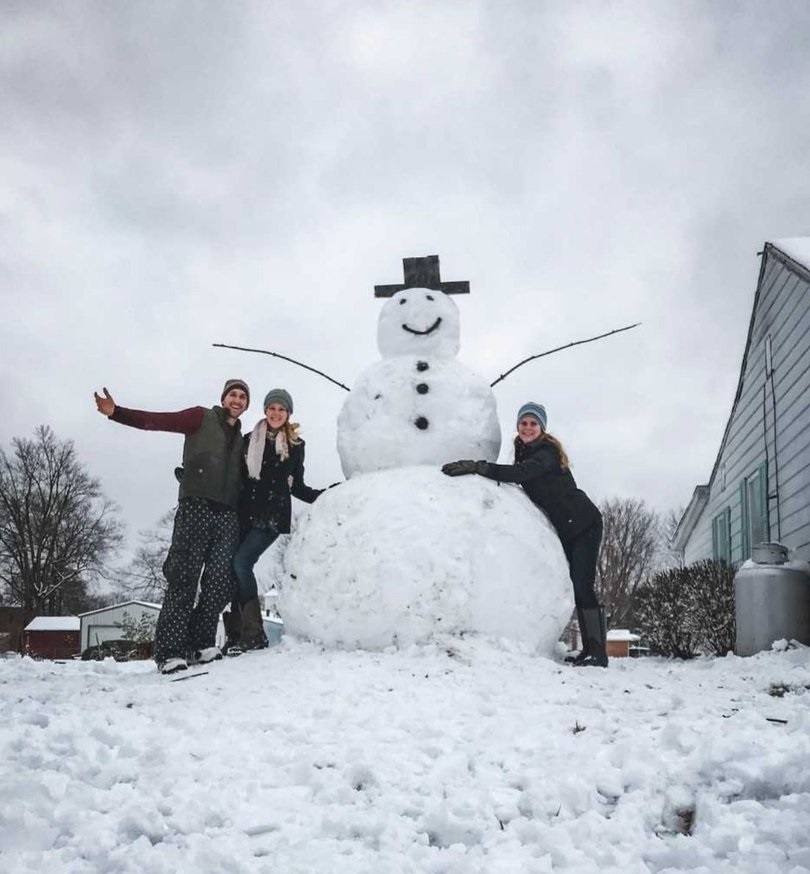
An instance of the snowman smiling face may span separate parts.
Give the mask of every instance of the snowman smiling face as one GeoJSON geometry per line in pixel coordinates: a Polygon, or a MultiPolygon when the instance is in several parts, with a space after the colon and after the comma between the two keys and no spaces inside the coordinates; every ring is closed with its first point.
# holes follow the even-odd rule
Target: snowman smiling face
{"type": "Polygon", "coordinates": [[[460,328],[458,309],[450,297],[440,291],[422,288],[413,288],[400,291],[387,300],[380,313],[378,324],[378,347],[383,357],[389,357],[414,354],[442,357],[453,357],[458,353],[460,328]]]}

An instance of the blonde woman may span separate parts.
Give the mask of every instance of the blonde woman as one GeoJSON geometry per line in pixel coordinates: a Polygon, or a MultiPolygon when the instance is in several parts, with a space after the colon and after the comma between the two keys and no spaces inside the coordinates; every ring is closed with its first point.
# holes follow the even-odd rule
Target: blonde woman
{"type": "Polygon", "coordinates": [[[304,481],[305,443],[298,435],[298,425],[289,421],[293,410],[292,396],[284,389],[276,388],[268,392],[264,400],[264,416],[244,439],[243,487],[239,503],[240,543],[233,560],[237,589],[230,615],[226,613],[227,649],[232,655],[241,650],[265,648],[268,644],[265,633],[254,568],[259,558],[281,534],[289,533],[291,520],[291,495],[307,503],[313,503],[322,491],[308,487],[304,481]]]}
{"type": "Polygon", "coordinates": [[[497,481],[520,484],[532,502],[544,511],[557,533],[569,564],[583,646],[581,653],[570,661],[579,666],[607,667],[606,632],[603,609],[599,606],[595,589],[595,576],[603,529],[600,511],[577,485],[571,473],[569,459],[559,440],[546,431],[547,415],[544,406],[534,402],[526,402],[517,414],[517,434],[515,438],[515,464],[504,465],[480,461],[459,461],[445,464],[442,469],[448,476],[478,474],[497,481]]]}

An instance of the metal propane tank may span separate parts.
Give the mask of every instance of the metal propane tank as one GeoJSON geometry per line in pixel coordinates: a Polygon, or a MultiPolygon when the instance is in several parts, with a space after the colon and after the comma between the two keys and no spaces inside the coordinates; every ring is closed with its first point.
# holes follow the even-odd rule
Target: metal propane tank
{"type": "Polygon", "coordinates": [[[781,544],[765,542],[752,547],[752,559],[741,566],[734,578],[734,590],[736,621],[736,655],[747,656],[770,648],[774,641],[784,639],[810,644],[810,566],[807,562],[788,561],[788,548],[781,544]]]}

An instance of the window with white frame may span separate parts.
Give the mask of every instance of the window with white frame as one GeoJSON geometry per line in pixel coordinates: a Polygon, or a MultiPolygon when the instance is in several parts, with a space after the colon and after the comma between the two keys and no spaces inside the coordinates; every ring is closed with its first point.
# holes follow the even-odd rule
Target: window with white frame
{"type": "Polygon", "coordinates": [[[764,464],[758,470],[743,479],[740,489],[743,559],[750,558],[752,545],[770,540],[770,534],[768,514],[767,472],[764,464]]]}
{"type": "Polygon", "coordinates": [[[723,561],[730,565],[731,559],[731,511],[728,506],[712,520],[712,539],[713,557],[715,561],[723,561]]]}

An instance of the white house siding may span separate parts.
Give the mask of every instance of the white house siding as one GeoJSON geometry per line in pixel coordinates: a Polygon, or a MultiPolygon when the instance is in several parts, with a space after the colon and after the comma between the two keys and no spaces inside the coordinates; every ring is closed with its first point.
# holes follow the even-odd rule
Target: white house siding
{"type": "Polygon", "coordinates": [[[712,557],[712,552],[713,548],[712,544],[711,521],[714,516],[709,515],[708,510],[704,510],[703,514],[699,520],[692,534],[686,544],[684,550],[684,563],[691,564],[704,559],[712,557]]]}
{"type": "Polygon", "coordinates": [[[686,563],[713,557],[712,521],[727,508],[730,512],[731,557],[734,562],[750,557],[750,543],[745,550],[742,521],[741,482],[767,465],[768,522],[767,537],[780,540],[792,549],[795,557],[810,560],[810,270],[788,259],[769,243],[765,251],[738,391],[720,451],[709,484],[709,500],[683,548],[686,563]],[[766,337],[771,336],[773,383],[766,376],[766,337]],[[774,442],[774,397],[776,405],[776,438],[774,442]]]}
{"type": "Polygon", "coordinates": [[[82,653],[88,646],[95,646],[100,643],[109,640],[122,639],[121,623],[128,617],[134,622],[139,621],[142,615],[147,614],[156,622],[160,606],[143,602],[131,601],[81,615],[81,631],[80,644],[82,653]]]}

